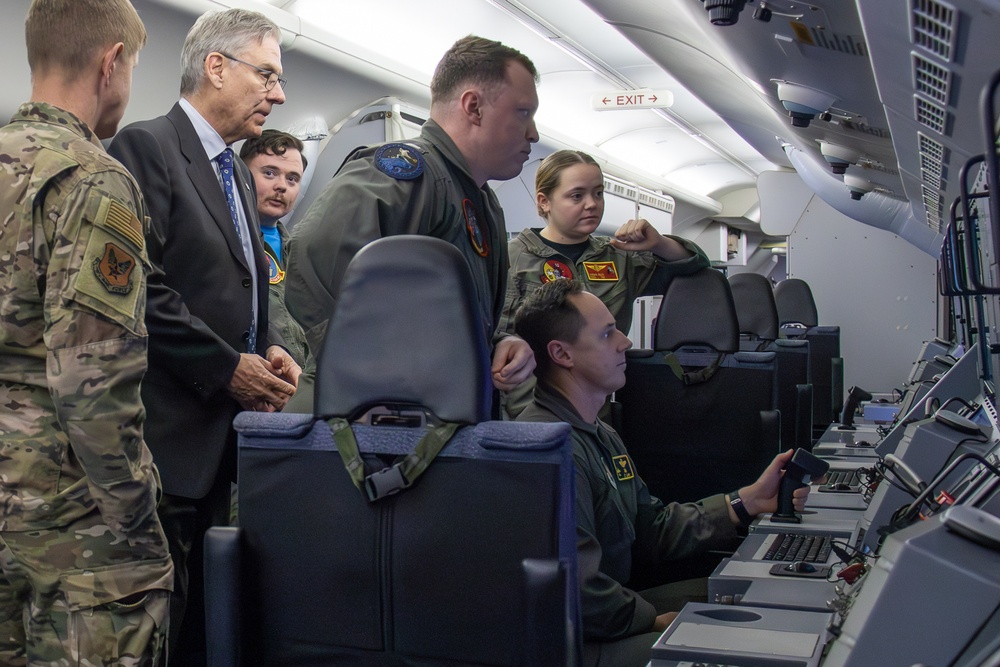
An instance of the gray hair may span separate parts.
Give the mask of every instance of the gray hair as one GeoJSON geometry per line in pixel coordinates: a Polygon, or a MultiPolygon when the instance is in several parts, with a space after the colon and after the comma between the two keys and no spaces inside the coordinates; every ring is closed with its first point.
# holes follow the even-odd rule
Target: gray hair
{"type": "Polygon", "coordinates": [[[198,89],[202,79],[205,59],[211,52],[223,52],[239,58],[252,44],[260,44],[270,36],[280,40],[280,28],[273,22],[261,13],[244,9],[234,8],[224,11],[208,12],[199,17],[187,35],[182,49],[181,60],[182,74],[180,92],[181,96],[193,93],[198,89]]]}

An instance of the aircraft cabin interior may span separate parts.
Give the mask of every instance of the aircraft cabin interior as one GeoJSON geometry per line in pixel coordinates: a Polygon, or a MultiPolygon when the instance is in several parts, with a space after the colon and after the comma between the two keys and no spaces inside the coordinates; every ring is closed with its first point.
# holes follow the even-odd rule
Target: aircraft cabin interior
{"type": "MultiPolygon", "coordinates": [[[[676,279],[665,294],[636,301],[625,387],[614,395],[610,417],[654,496],[685,502],[752,482],[778,451],[797,450],[782,479],[777,512],[758,517],[734,545],[684,568],[708,579],[708,603],[688,603],[651,648],[650,667],[736,666],[743,667],[1000,667],[1000,427],[996,391],[1000,314],[1000,59],[992,55],[1000,30],[998,0],[645,0],[132,0],[148,31],[122,125],[164,114],[178,98],[181,44],[193,21],[205,11],[241,7],[262,12],[280,26],[286,100],[265,123],[301,138],[309,162],[298,203],[284,222],[291,229],[356,147],[414,138],[429,115],[432,68],[454,41],[470,33],[496,39],[525,53],[539,69],[538,141],[518,178],[490,183],[503,206],[508,236],[543,225],[536,212],[535,173],[543,157],[567,147],[594,155],[605,175],[604,235],[636,216],[702,247],[715,270],[711,279],[676,279]],[[805,512],[792,507],[792,492],[810,485],[805,512]]],[[[465,293],[453,255],[434,244],[387,245],[364,257],[330,327],[317,378],[317,414],[240,414],[240,528],[209,531],[206,572],[212,665],[332,664],[330,646],[351,646],[373,666],[390,644],[405,665],[579,665],[581,638],[574,525],[572,445],[565,425],[492,422],[482,380],[488,352],[468,341],[475,316],[460,304],[432,316],[443,293],[465,293]],[[367,503],[343,472],[334,425],[390,386],[444,420],[465,423],[418,484],[380,503],[367,503]],[[404,287],[390,279],[396,270],[427,279],[404,287]],[[344,304],[387,326],[366,329],[344,304]],[[451,374],[445,384],[418,380],[442,367],[451,374]],[[392,354],[361,356],[374,342],[392,354]]],[[[358,449],[370,460],[402,460],[433,426],[420,410],[401,411],[354,426],[358,449]]],[[[0,116],[10,118],[31,92],[22,27],[30,0],[3,0],[2,40],[9,45],[0,116]]],[[[372,481],[368,499],[381,498],[383,481],[372,481]]]]}

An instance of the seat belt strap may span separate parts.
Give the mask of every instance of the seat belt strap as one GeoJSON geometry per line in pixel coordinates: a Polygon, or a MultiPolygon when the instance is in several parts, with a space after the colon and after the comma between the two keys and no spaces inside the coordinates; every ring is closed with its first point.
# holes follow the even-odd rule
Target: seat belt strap
{"type": "Polygon", "coordinates": [[[447,423],[431,428],[419,441],[412,452],[401,457],[391,466],[369,475],[365,475],[365,466],[358,447],[357,441],[349,422],[342,418],[332,418],[328,420],[340,456],[355,486],[364,493],[370,502],[395,494],[411,486],[428,467],[433,460],[453,436],[461,424],[456,423],[447,423]]]}
{"type": "Polygon", "coordinates": [[[702,383],[710,379],[716,372],[721,365],[724,357],[724,353],[719,353],[713,362],[697,371],[685,371],[678,358],[672,351],[664,356],[665,362],[671,369],[676,377],[683,382],[685,386],[689,385],[702,383]]]}

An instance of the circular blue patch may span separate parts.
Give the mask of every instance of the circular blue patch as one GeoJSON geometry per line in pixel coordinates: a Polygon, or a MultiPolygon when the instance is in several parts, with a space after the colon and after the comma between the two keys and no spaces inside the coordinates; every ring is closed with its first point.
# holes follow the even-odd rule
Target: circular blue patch
{"type": "Polygon", "coordinates": [[[384,173],[398,180],[412,180],[418,178],[424,171],[424,159],[418,151],[409,145],[401,143],[391,143],[380,146],[376,151],[374,157],[375,166],[384,173]]]}

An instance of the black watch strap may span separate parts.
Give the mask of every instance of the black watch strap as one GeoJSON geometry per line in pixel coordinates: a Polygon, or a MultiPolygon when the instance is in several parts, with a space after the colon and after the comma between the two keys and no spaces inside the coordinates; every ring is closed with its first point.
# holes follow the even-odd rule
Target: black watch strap
{"type": "Polygon", "coordinates": [[[747,510],[739,494],[738,489],[728,494],[730,500],[730,504],[741,524],[745,527],[749,526],[753,522],[753,518],[747,510]]]}

